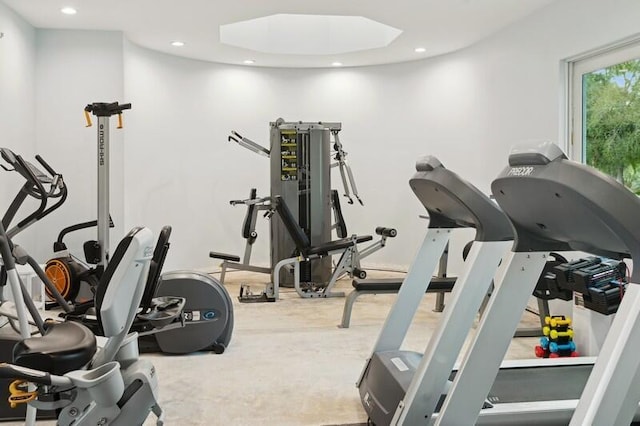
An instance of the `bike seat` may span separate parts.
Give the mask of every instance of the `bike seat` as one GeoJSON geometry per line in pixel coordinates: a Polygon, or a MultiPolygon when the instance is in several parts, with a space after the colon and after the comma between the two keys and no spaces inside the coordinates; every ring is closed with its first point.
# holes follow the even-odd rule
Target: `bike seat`
{"type": "Polygon", "coordinates": [[[65,322],[63,323],[54,323],[47,326],[47,330],[43,336],[28,338],[18,342],[13,348],[13,360],[16,365],[48,372],[55,375],[62,375],[68,372],[82,368],[92,359],[97,350],[96,337],[87,327],[75,322],[65,322]]]}

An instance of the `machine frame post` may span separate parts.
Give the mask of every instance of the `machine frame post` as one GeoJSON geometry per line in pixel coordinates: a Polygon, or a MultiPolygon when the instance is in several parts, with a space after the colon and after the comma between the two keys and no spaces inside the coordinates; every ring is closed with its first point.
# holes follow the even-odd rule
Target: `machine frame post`
{"type": "Polygon", "coordinates": [[[504,264],[498,271],[496,279],[496,288],[489,301],[487,309],[482,317],[475,336],[453,383],[453,387],[449,392],[435,424],[452,426],[475,424],[486,397],[490,390],[524,310],[547,260],[549,252],[509,252],[503,260],[504,264]]]}
{"type": "Polygon", "coordinates": [[[637,409],[640,398],[640,388],[637,381],[640,377],[640,358],[638,354],[640,350],[640,285],[633,283],[629,283],[610,329],[577,406],[571,421],[570,426],[609,424],[614,425],[630,425],[637,409]]]}
{"type": "Polygon", "coordinates": [[[109,214],[110,208],[109,204],[110,194],[110,147],[109,116],[97,116],[97,164],[98,168],[97,181],[97,190],[98,194],[97,201],[97,241],[100,247],[100,260],[98,264],[104,270],[107,265],[109,257],[109,229],[110,219],[109,214]]]}
{"type": "MultiPolygon", "coordinates": [[[[396,300],[389,313],[368,359],[369,361],[374,353],[389,350],[398,350],[402,344],[418,308],[428,287],[432,276],[451,236],[451,229],[429,228],[421,247],[415,257],[399,291],[396,300]]],[[[368,367],[368,360],[356,384],[359,386],[368,367]]]]}
{"type": "Polygon", "coordinates": [[[463,270],[453,288],[450,302],[445,309],[439,324],[431,338],[404,398],[399,404],[392,421],[392,425],[418,424],[431,417],[446,386],[447,381],[474,321],[483,299],[490,286],[501,259],[509,249],[514,241],[474,241],[463,270]]]}

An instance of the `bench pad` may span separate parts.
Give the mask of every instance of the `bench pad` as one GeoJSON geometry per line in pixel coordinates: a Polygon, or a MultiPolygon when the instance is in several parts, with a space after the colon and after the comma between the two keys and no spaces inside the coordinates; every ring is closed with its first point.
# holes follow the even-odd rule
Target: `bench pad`
{"type": "MultiPolygon", "coordinates": [[[[353,280],[352,285],[357,291],[399,291],[403,281],[402,278],[385,278],[381,279],[357,279],[353,280]]],[[[451,292],[457,278],[455,277],[433,277],[426,292],[451,292]]]]}

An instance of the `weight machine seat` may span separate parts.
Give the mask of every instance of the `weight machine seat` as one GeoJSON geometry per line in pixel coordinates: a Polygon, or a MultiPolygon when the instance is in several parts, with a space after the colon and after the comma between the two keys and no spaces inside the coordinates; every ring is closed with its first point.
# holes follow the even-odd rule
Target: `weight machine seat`
{"type": "MultiPolygon", "coordinates": [[[[385,279],[363,279],[365,280],[355,279],[352,281],[352,285],[356,291],[362,292],[363,291],[399,291],[403,282],[403,278],[389,278],[385,279]]],[[[432,277],[432,278],[426,292],[451,292],[457,279],[456,277],[432,277]]]]}
{"type": "MultiPolygon", "coordinates": [[[[308,255],[318,255],[322,256],[326,255],[330,252],[341,250],[351,247],[355,243],[351,238],[343,238],[345,239],[336,240],[322,244],[322,245],[310,247],[304,252],[308,255]]],[[[355,242],[357,244],[364,242],[370,241],[374,238],[369,235],[363,235],[361,236],[355,236],[355,242]]]]}
{"type": "Polygon", "coordinates": [[[217,252],[211,251],[210,250],[209,257],[229,261],[235,262],[239,262],[241,257],[234,255],[217,252]]]}
{"type": "Polygon", "coordinates": [[[13,348],[13,361],[16,365],[47,372],[56,375],[62,375],[70,371],[81,369],[85,365],[90,362],[97,350],[96,336],[86,327],[76,322],[64,322],[48,324],[46,332],[43,336],[28,338],[18,342],[13,348]]]}

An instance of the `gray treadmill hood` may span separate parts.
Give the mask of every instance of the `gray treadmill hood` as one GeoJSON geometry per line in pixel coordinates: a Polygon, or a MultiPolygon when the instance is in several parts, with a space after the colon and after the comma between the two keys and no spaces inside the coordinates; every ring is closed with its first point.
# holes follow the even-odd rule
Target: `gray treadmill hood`
{"type": "MultiPolygon", "coordinates": [[[[492,191],[498,203],[511,220],[516,231],[515,251],[578,250],[613,258],[636,257],[640,252],[640,198],[612,178],[590,167],[569,160],[563,155],[544,161],[540,161],[545,154],[524,156],[518,154],[517,160],[511,163],[492,184],[492,191]]],[[[640,268],[634,268],[634,283],[640,276],[640,268]]]]}
{"type": "Polygon", "coordinates": [[[430,214],[429,228],[476,228],[476,241],[505,241],[514,239],[513,229],[507,217],[493,201],[474,186],[443,166],[438,159],[432,156],[427,156],[420,159],[416,164],[416,172],[409,182],[412,189],[417,197],[430,214]]]}

